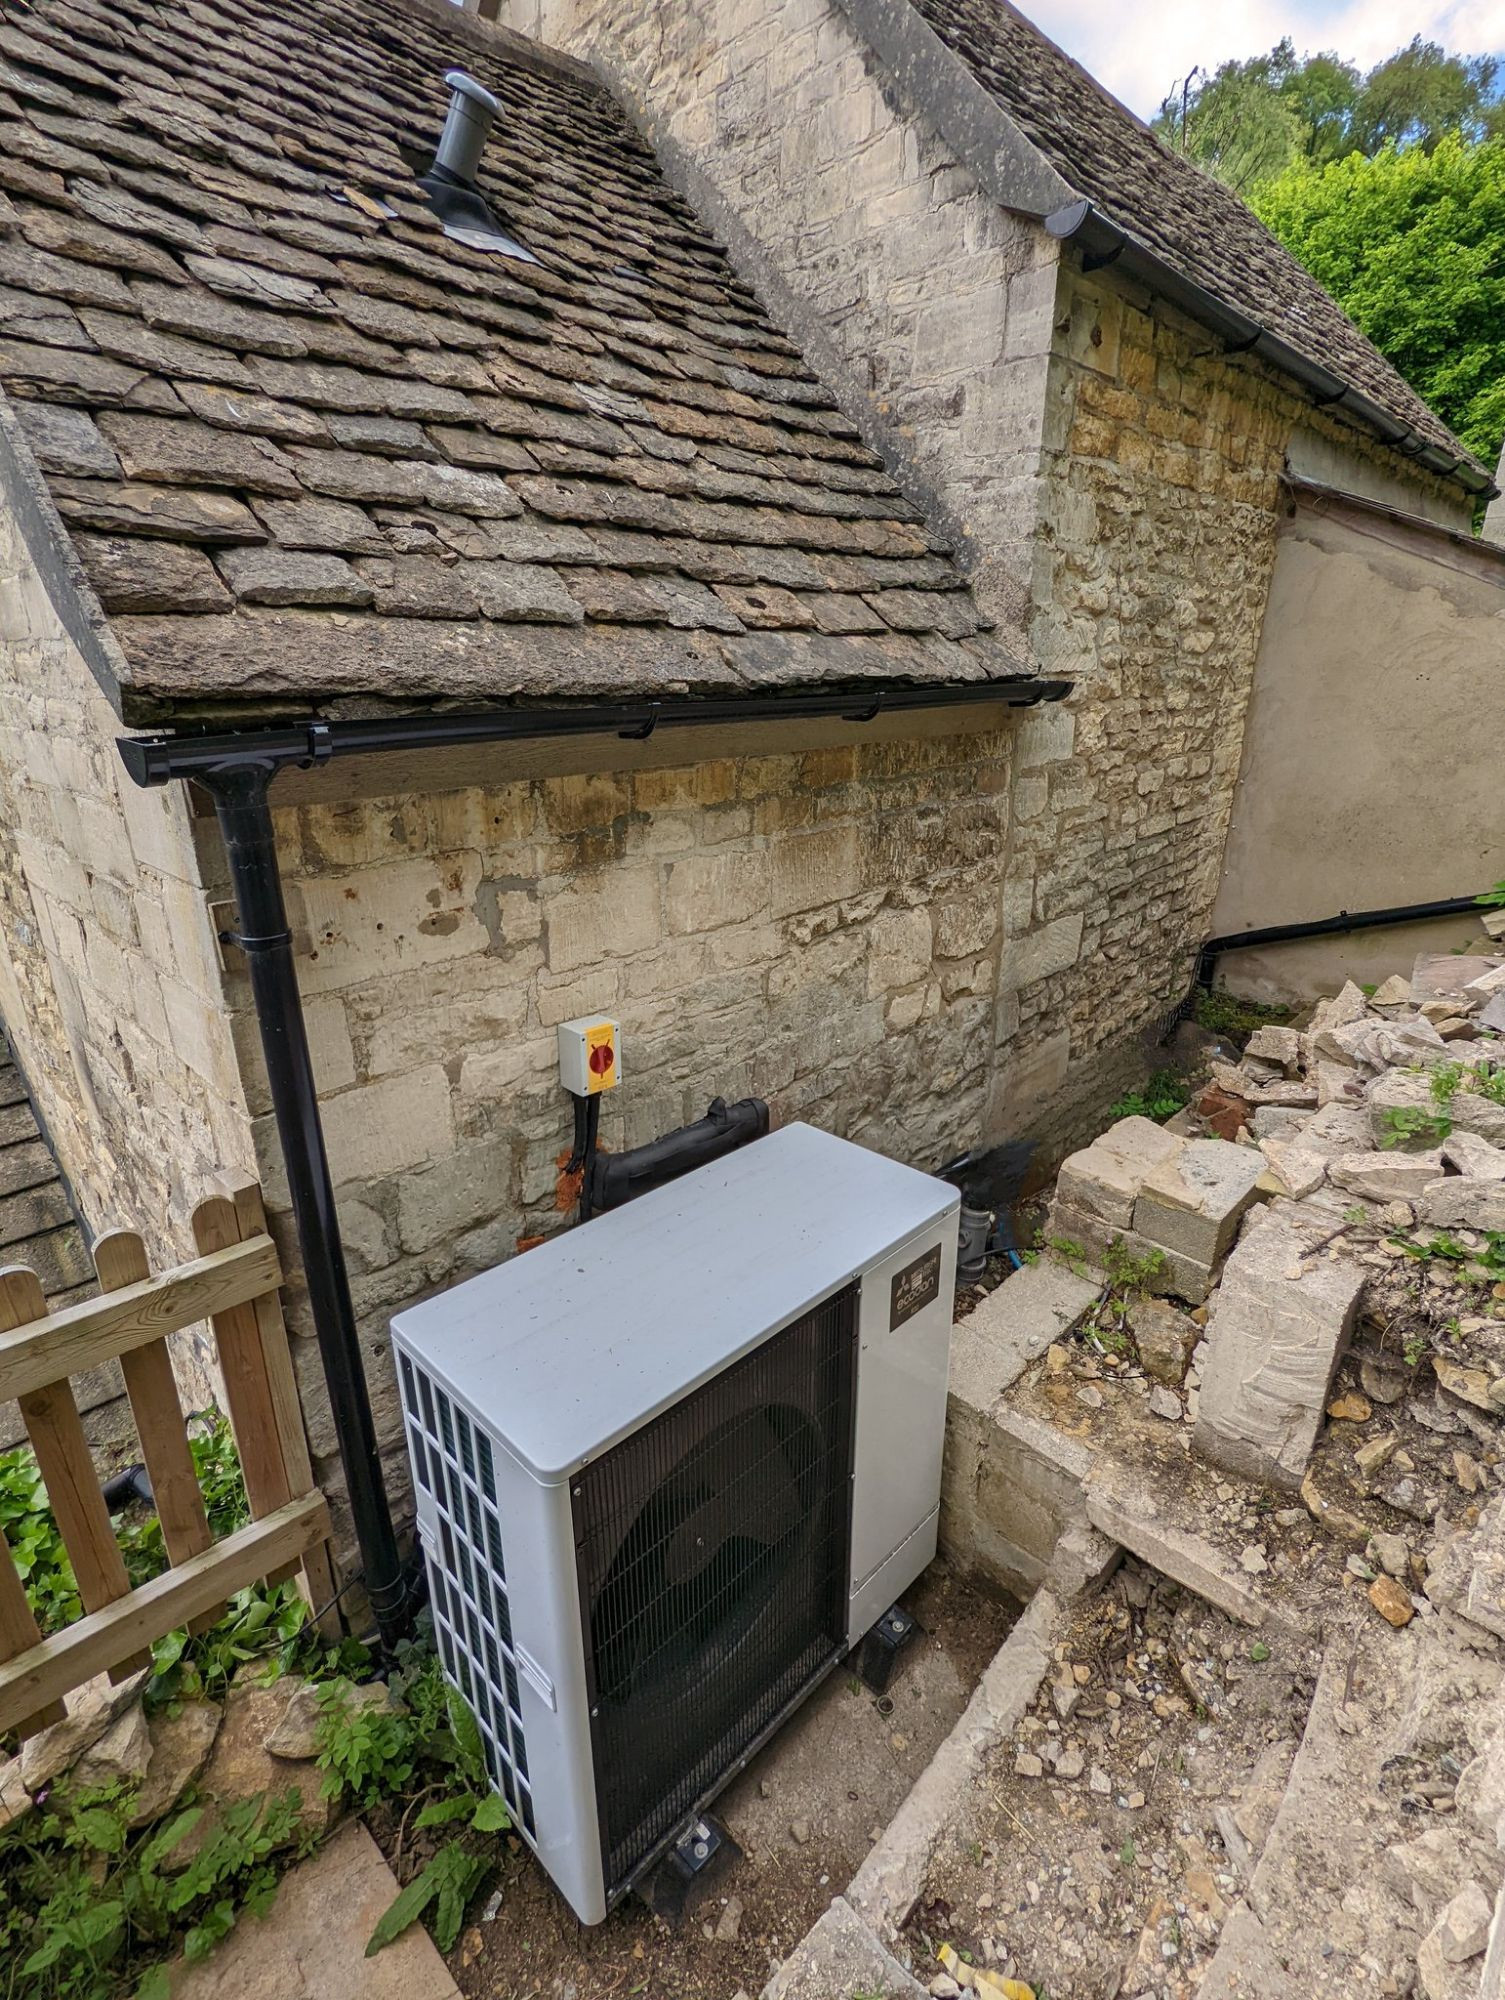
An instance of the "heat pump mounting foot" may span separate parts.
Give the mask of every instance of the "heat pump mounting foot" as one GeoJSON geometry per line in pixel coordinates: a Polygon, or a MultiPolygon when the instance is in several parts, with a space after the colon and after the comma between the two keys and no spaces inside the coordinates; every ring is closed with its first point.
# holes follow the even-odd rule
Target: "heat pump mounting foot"
{"type": "Polygon", "coordinates": [[[915,1619],[895,1604],[889,1608],[863,1638],[857,1651],[856,1672],[865,1685],[877,1696],[886,1694],[895,1672],[900,1652],[917,1630],[915,1619]]]}
{"type": "Polygon", "coordinates": [[[661,1858],[636,1887],[636,1894],[653,1912],[673,1928],[678,1926],[709,1884],[741,1851],[723,1824],[708,1813],[696,1813],[687,1820],[661,1858]]]}

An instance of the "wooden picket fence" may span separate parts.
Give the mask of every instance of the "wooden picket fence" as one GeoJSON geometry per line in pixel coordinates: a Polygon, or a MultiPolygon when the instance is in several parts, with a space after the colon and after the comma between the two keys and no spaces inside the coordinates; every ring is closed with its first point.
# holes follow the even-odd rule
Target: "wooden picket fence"
{"type": "Polygon", "coordinates": [[[197,1259],[153,1276],[141,1238],[130,1230],[107,1233],[92,1246],[101,1294],[49,1314],[38,1275],[23,1264],[0,1269],[0,1402],[17,1400],[73,1568],[85,1615],[57,1634],[41,1639],[14,1562],[0,1552],[0,1732],[32,1733],[63,1715],[63,1697],[103,1671],[118,1682],[147,1661],[150,1643],[176,1629],[210,1623],[237,1590],[301,1573],[301,1590],[332,1631],[334,1589],[326,1503],[313,1478],[280,1299],[281,1266],[267,1229],[260,1188],[253,1184],[201,1202],[193,1215],[197,1259]],[[170,1567],[155,1579],[131,1589],[68,1378],[118,1358],[159,1516],[170,1567]],[[211,1324],[252,1519],[250,1525],[216,1542],[211,1537],[165,1337],[206,1318],[211,1324]]]}

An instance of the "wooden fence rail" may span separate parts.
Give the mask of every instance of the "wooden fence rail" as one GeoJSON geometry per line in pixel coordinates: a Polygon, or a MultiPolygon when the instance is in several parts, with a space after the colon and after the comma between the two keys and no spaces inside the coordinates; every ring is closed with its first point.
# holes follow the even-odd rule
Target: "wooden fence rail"
{"type": "Polygon", "coordinates": [[[302,1593],[332,1631],[334,1590],[327,1511],[309,1459],[280,1298],[281,1267],[266,1225],[260,1190],[255,1184],[201,1202],[192,1219],[198,1259],[153,1276],[139,1235],[119,1230],[100,1237],[93,1248],[101,1295],[49,1314],[37,1274],[24,1265],[0,1268],[0,1402],[17,1400],[77,1582],[86,1615],[62,1632],[42,1639],[13,1560],[0,1552],[0,1732],[32,1733],[63,1715],[62,1697],[101,1671],[120,1681],[147,1661],[151,1642],[184,1625],[194,1630],[211,1621],[234,1593],[252,1583],[300,1574],[302,1593]],[[68,1378],[118,1357],[171,1566],[162,1576],[131,1589],[68,1378]],[[212,1540],[166,1342],[168,1335],[207,1318],[213,1328],[229,1417],[249,1501],[251,1525],[217,1542],[212,1540]]]}

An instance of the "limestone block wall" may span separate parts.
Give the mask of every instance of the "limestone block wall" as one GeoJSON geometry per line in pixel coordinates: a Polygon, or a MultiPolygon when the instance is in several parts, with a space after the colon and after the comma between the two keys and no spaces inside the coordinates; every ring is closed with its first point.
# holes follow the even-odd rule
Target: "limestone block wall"
{"type": "Polygon", "coordinates": [[[1006,634],[1027,635],[1045,382],[1055,298],[1057,245],[1039,228],[1010,215],[984,194],[941,141],[906,109],[834,0],[501,0],[504,23],[592,62],[632,110],[663,160],[892,468],[958,535],[981,597],[1006,634]]]}
{"type": "MultiPolygon", "coordinates": [[[[712,1095],[768,1097],[780,1119],[803,1118],[928,1169],[975,1139],[987,1106],[1001,947],[999,895],[1008,833],[1009,731],[723,757],[678,768],[529,779],[500,787],[282,807],[276,821],[325,1122],[381,1445],[400,1513],[406,1469],[388,1346],[388,1317],[401,1305],[516,1253],[520,1241],[561,1226],[557,1172],[571,1140],[571,1103],[558,1082],[556,1026],[567,1017],[608,1009],[622,1021],[624,1082],[603,1104],[602,1141],[613,1148],[639,1143],[701,1115],[712,1095]]],[[[263,1171],[274,1206],[284,1200],[247,994],[234,1022],[263,1171]]],[[[295,1295],[295,1345],[316,1458],[332,1484],[335,1447],[316,1354],[295,1295]]]]}
{"type": "MultiPolygon", "coordinates": [[[[194,1255],[189,1216],[216,1174],[251,1170],[250,1130],[222,993],[208,902],[225,891],[201,870],[181,790],[144,794],[129,781],[114,747],[119,726],[58,606],[68,579],[46,578],[37,558],[35,497],[0,434],[0,1014],[89,1229],[136,1227],[155,1260],[168,1264],[194,1255]]],[[[202,1402],[211,1387],[199,1344],[189,1341],[178,1355],[189,1397],[202,1402]]]]}
{"type": "MultiPolygon", "coordinates": [[[[1446,508],[1452,491],[1313,409],[1283,379],[1246,358],[1223,358],[1204,329],[1106,273],[1090,278],[1063,262],[1049,385],[1032,640],[1039,669],[1074,679],[1070,703],[1032,718],[1035,749],[1021,742],[1004,910],[1020,1012],[1011,1040],[1002,1040],[996,1123],[1033,1101],[1035,1129],[1062,1148],[1092,1133],[1113,1090],[1152,1063],[1154,1028],[1188,991],[1199,944],[1216,929],[1213,914],[1285,502],[1280,478],[1294,440],[1319,442],[1336,476],[1352,489],[1403,476],[1423,504],[1446,508]]],[[[1352,707],[1346,725],[1362,735],[1378,724],[1352,707]]]]}

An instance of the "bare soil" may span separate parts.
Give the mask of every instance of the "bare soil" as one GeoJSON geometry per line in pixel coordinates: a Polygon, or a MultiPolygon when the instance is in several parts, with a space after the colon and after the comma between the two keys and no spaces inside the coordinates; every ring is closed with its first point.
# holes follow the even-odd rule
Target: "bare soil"
{"type": "Polygon", "coordinates": [[[957,1824],[932,1863],[926,1889],[904,1936],[920,1978],[931,1978],[942,1942],[973,1962],[1023,1980],[1050,2000],[1106,2000],[1152,1993],[1178,2000],[1195,1992],[1228,1908],[1240,1893],[1274,1816],[1315,1685],[1317,1651],[1291,1639],[1251,1632],[1149,1570],[1128,1561],[1104,1590],[1078,1610],[1041,1691],[1013,1734],[991,1753],[975,1792],[958,1803],[957,1824]]]}
{"type": "Polygon", "coordinates": [[[732,2000],[739,1992],[754,1995],[852,1875],[964,1708],[979,1678],[1014,1622],[1018,1607],[980,1595],[937,1562],[902,1600],[922,1627],[902,1656],[887,1697],[881,1701],[847,1670],[838,1669],[713,1807],[743,1851],[714,1878],[676,1930],[631,1898],[594,1929],[581,1926],[526,1848],[512,1839],[499,1879],[499,1902],[489,1921],[472,1921],[448,1962],[466,2000],[626,2000],[732,2000]]]}

